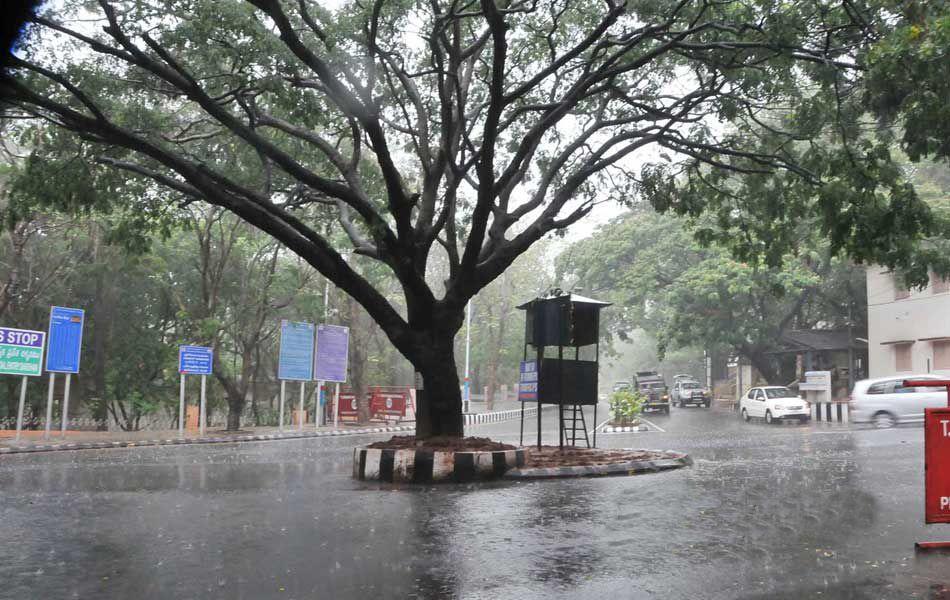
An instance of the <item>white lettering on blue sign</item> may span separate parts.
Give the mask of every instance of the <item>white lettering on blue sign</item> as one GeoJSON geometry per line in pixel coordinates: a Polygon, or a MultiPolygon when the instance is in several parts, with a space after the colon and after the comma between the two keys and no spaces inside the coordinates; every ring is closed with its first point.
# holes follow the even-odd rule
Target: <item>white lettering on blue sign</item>
{"type": "Polygon", "coordinates": [[[179,372],[183,374],[206,375],[212,374],[213,352],[212,348],[195,346],[179,346],[179,372]]]}

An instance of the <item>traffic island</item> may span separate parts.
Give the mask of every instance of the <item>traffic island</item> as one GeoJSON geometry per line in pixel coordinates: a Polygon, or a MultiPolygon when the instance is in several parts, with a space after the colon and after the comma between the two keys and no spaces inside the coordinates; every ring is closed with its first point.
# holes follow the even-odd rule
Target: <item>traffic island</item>
{"type": "Polygon", "coordinates": [[[560,449],[556,447],[543,446],[539,448],[529,448],[525,465],[508,471],[503,475],[507,479],[538,479],[632,475],[658,472],[676,469],[691,465],[693,460],[686,454],[670,451],[636,450],[632,449],[600,449],[568,448],[560,449]]]}
{"type": "Polygon", "coordinates": [[[462,482],[497,479],[511,469],[525,465],[525,450],[484,438],[433,438],[425,440],[416,440],[414,436],[395,436],[387,441],[374,443],[364,448],[354,448],[353,475],[356,479],[407,483],[462,482]]]}
{"type": "Polygon", "coordinates": [[[528,479],[625,475],[663,471],[687,466],[692,463],[687,454],[666,451],[615,449],[560,448],[549,446],[521,448],[483,438],[436,438],[418,441],[412,436],[396,436],[387,441],[374,443],[367,447],[354,449],[353,462],[353,477],[362,480],[396,483],[461,483],[502,479],[528,479]]]}

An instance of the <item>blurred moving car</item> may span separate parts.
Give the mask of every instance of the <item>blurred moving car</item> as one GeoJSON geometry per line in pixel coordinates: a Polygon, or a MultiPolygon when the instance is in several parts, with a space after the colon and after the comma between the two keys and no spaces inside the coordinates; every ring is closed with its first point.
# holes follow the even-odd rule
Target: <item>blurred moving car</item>
{"type": "Polygon", "coordinates": [[[683,407],[690,404],[700,406],[709,407],[711,402],[711,394],[698,382],[694,380],[682,380],[675,382],[671,394],[671,399],[674,406],[683,407]]]}
{"type": "Polygon", "coordinates": [[[749,421],[752,417],[763,418],[770,424],[781,420],[796,419],[803,423],[810,420],[810,407],[808,403],[787,387],[781,386],[753,387],[740,401],[740,413],[744,421],[749,421]]]}
{"type": "Polygon", "coordinates": [[[925,408],[938,408],[947,406],[947,393],[945,389],[925,387],[903,387],[903,381],[909,379],[935,380],[941,378],[931,374],[911,375],[907,375],[861,380],[856,383],[852,392],[849,403],[849,417],[852,422],[861,423],[869,423],[879,428],[893,427],[899,423],[923,422],[925,408]]]}
{"type": "Polygon", "coordinates": [[[622,380],[614,382],[612,390],[614,392],[625,390],[628,390],[632,388],[631,382],[622,380]]]}
{"type": "Polygon", "coordinates": [[[662,377],[655,371],[644,371],[636,373],[636,383],[637,389],[644,398],[643,411],[659,411],[669,414],[670,410],[670,400],[669,391],[662,377]]]}

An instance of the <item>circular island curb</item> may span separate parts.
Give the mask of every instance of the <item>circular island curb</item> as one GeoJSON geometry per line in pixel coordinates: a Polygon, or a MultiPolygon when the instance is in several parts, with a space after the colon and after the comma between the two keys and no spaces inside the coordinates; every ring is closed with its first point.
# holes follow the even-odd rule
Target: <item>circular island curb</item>
{"type": "Polygon", "coordinates": [[[685,467],[692,464],[692,460],[687,454],[671,453],[669,457],[657,459],[628,461],[603,465],[554,467],[546,468],[520,468],[512,469],[505,473],[504,479],[533,479],[572,478],[631,475],[653,473],[685,467]]]}
{"type": "Polygon", "coordinates": [[[527,448],[498,451],[464,451],[436,450],[420,448],[394,449],[362,448],[354,448],[352,476],[356,479],[366,481],[380,481],[390,483],[428,483],[451,482],[459,483],[503,479],[523,480],[532,479],[571,478],[629,475],[653,473],[681,468],[693,464],[688,454],[671,451],[654,451],[655,458],[640,460],[625,461],[599,465],[525,468],[527,448]]]}
{"type": "Polygon", "coordinates": [[[493,451],[439,451],[428,449],[389,449],[355,448],[353,458],[353,477],[360,480],[374,480],[386,482],[422,483],[441,482],[466,482],[499,478],[511,469],[523,466],[525,462],[525,449],[493,451]]]}

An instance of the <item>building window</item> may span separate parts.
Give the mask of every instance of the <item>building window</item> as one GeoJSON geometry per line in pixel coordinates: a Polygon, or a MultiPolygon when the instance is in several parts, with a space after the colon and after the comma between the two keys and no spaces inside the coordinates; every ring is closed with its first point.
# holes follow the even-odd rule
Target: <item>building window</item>
{"type": "Polygon", "coordinates": [[[934,369],[939,370],[950,370],[950,340],[946,340],[944,341],[937,341],[933,342],[934,369]]]}
{"type": "Polygon", "coordinates": [[[899,372],[912,370],[911,348],[911,344],[894,344],[895,360],[895,370],[899,372]]]}
{"type": "Polygon", "coordinates": [[[938,294],[950,292],[950,279],[941,277],[932,272],[931,277],[932,294],[938,294]]]}
{"type": "Polygon", "coordinates": [[[893,279],[894,289],[894,300],[900,300],[908,298],[910,295],[910,291],[905,285],[902,278],[898,274],[892,275],[893,279]]]}

